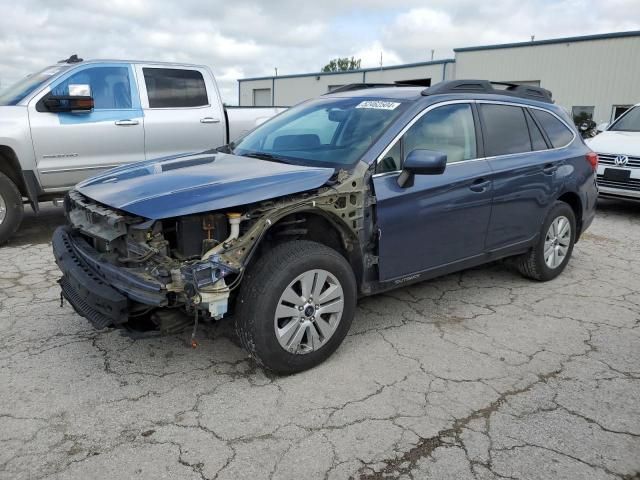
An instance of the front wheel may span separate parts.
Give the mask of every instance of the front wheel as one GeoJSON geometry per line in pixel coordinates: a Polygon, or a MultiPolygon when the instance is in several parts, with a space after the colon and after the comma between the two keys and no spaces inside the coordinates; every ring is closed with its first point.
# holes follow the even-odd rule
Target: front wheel
{"type": "Polygon", "coordinates": [[[576,221],[574,212],[568,204],[558,200],[550,210],[542,226],[539,239],[535,246],[528,253],[516,258],[515,263],[520,273],[529,278],[541,281],[548,281],[558,276],[565,268],[571,256],[575,241],[576,231],[576,221]]]}
{"type": "Polygon", "coordinates": [[[330,356],[340,345],[348,332],[355,313],[357,294],[356,280],[350,265],[340,253],[319,243],[308,241],[291,241],[275,247],[248,270],[243,281],[237,302],[236,317],[236,330],[243,346],[260,365],[281,374],[291,374],[314,367],[330,356]]]}
{"type": "Polygon", "coordinates": [[[0,172],[0,244],[6,243],[16,231],[20,225],[23,217],[24,208],[21,194],[14,182],[4,174],[0,172]]]}

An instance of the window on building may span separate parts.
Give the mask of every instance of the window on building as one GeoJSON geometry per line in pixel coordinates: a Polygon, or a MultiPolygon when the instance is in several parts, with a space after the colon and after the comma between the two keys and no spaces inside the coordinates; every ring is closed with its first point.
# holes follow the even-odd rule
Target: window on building
{"type": "Polygon", "coordinates": [[[96,66],[81,70],[54,86],[52,90],[53,95],[63,96],[72,95],[91,95],[94,99],[94,110],[119,109],[132,109],[132,101],[128,66],[116,67],[96,66]]]}
{"type": "Polygon", "coordinates": [[[149,108],[174,108],[195,107],[208,105],[208,99],[204,79],[201,73],[195,70],[172,69],[166,68],[143,68],[143,72],[149,101],[149,108]]]}
{"type": "Polygon", "coordinates": [[[405,158],[411,151],[421,149],[441,152],[447,154],[447,163],[453,163],[476,158],[476,142],[474,122],[471,106],[467,104],[454,104],[439,107],[429,112],[416,121],[379,162],[376,169],[377,173],[400,170],[401,166],[401,155],[405,158]]]}
{"type": "Polygon", "coordinates": [[[270,88],[264,88],[262,89],[253,89],[253,106],[270,106],[272,103],[272,96],[270,88]]]}
{"type": "Polygon", "coordinates": [[[611,120],[612,122],[619,118],[622,115],[633,106],[631,105],[614,105],[612,111],[612,116],[611,120]]]}
{"type": "Polygon", "coordinates": [[[594,110],[594,106],[573,106],[572,109],[572,117],[575,125],[578,126],[585,122],[589,122],[593,121],[594,110]]]}
{"type": "Polygon", "coordinates": [[[486,156],[495,156],[528,152],[532,150],[532,144],[528,128],[524,111],[521,107],[492,104],[479,104],[479,110],[483,128],[485,143],[485,152],[486,156]]]}
{"type": "Polygon", "coordinates": [[[566,125],[563,124],[560,120],[550,113],[542,110],[534,109],[530,109],[534,116],[542,126],[554,148],[559,148],[565,146],[570,143],[573,138],[573,134],[566,125]]]}

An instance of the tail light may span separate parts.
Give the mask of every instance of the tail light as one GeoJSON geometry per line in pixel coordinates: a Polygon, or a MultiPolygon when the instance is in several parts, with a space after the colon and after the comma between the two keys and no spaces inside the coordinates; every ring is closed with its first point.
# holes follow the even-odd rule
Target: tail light
{"type": "Polygon", "coordinates": [[[598,163],[598,156],[595,152],[591,151],[584,155],[586,159],[591,166],[594,171],[598,170],[597,169],[598,163]]]}

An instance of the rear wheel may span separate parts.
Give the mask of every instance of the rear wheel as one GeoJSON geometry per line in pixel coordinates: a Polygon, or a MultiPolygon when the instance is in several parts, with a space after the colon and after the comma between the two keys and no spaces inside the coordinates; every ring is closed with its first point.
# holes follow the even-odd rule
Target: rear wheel
{"type": "Polygon", "coordinates": [[[571,256],[575,241],[576,229],[575,214],[569,205],[558,200],[552,207],[543,224],[538,242],[531,251],[515,259],[515,264],[522,275],[540,281],[548,281],[558,276],[565,268],[571,256]]]}
{"type": "Polygon", "coordinates": [[[316,242],[306,241],[292,241],[280,245],[271,250],[246,273],[237,302],[236,319],[236,329],[242,345],[259,364],[278,373],[289,374],[312,368],[328,358],[339,346],[348,332],[355,312],[356,300],[356,282],[352,269],[344,257],[334,250],[316,242]]]}
{"type": "Polygon", "coordinates": [[[24,210],[22,196],[14,182],[4,174],[0,172],[0,244],[6,243],[17,230],[22,220],[24,210]]]}

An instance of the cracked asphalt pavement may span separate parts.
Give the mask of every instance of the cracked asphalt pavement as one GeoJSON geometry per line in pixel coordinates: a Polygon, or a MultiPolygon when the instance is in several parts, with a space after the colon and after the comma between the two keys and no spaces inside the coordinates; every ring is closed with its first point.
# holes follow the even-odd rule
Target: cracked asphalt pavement
{"type": "Polygon", "coordinates": [[[601,202],[597,219],[576,247],[567,270],[550,283],[531,282],[498,263],[361,300],[351,332],[339,350],[320,367],[291,377],[276,377],[256,367],[238,345],[228,320],[199,329],[200,346],[194,350],[185,346],[189,334],[134,339],[117,330],[96,331],[59,299],[58,272],[48,243],[53,226],[63,221],[60,211],[50,206],[39,217],[29,216],[15,240],[0,249],[0,479],[156,479],[160,478],[211,479],[341,479],[424,478],[447,479],[640,479],[640,209],[637,205],[601,202]]]}

